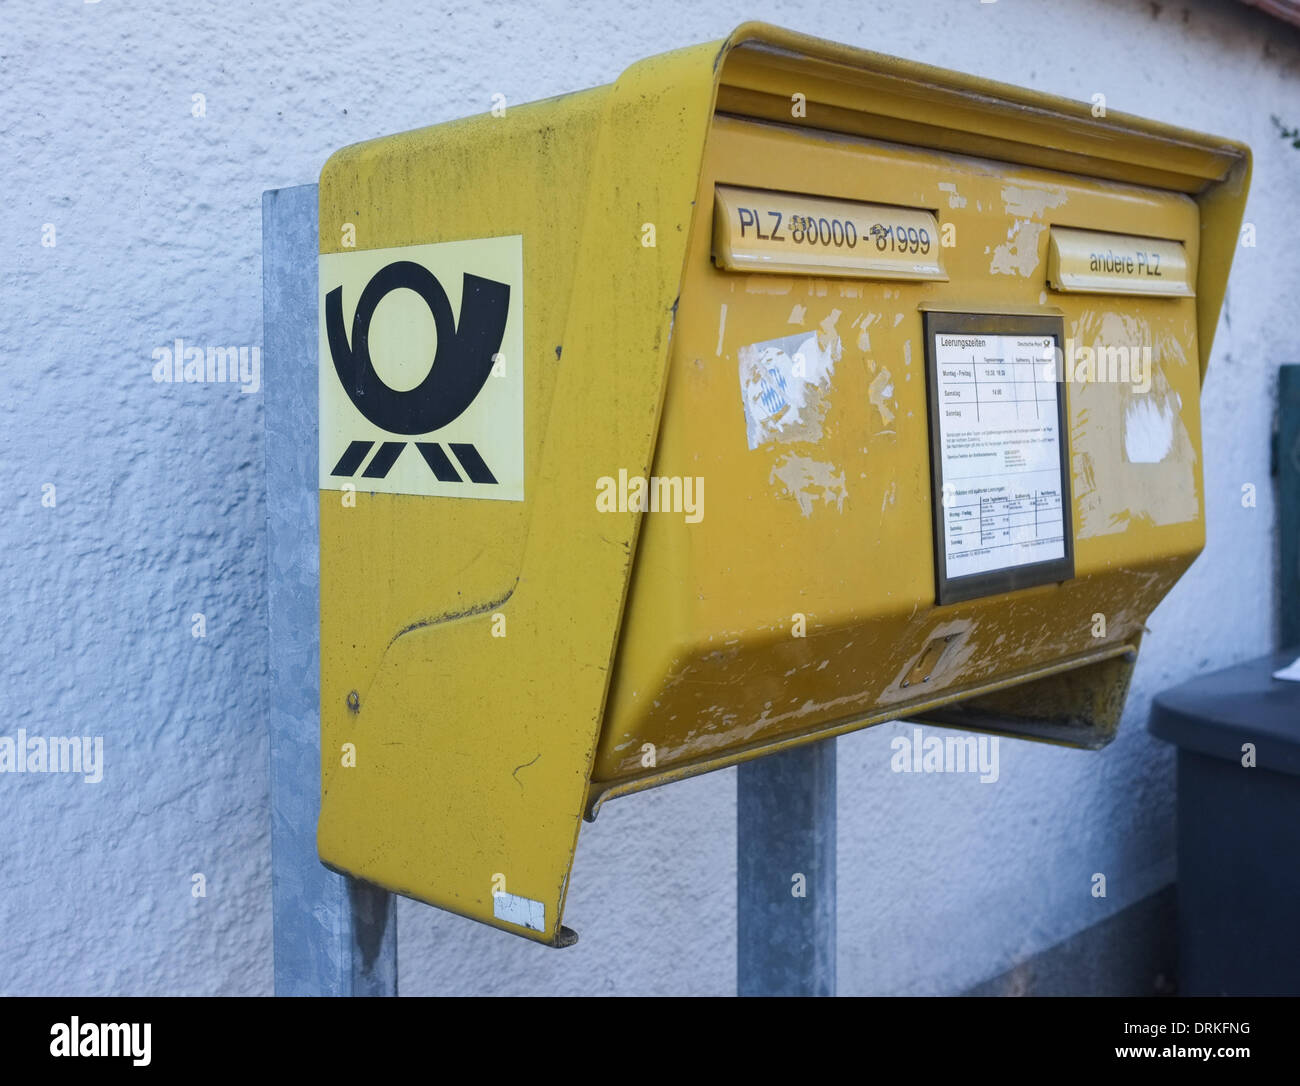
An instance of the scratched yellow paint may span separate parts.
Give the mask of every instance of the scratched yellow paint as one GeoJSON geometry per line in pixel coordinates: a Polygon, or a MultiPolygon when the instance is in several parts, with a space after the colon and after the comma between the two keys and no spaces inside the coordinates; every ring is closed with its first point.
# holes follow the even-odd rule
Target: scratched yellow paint
{"type": "Polygon", "coordinates": [[[1249,153],[1241,146],[1116,115],[1096,121],[1086,107],[748,23],[727,40],[641,62],[608,87],[345,148],[327,163],[320,181],[321,254],[344,253],[349,223],[362,250],[520,235],[523,253],[523,502],[376,493],[321,491],[322,810],[317,841],[325,863],[413,897],[545,943],[566,943],[561,917],[580,821],[606,798],[903,714],[937,720],[965,705],[1003,714],[1011,731],[1091,746],[1110,738],[1144,620],[1204,544],[1199,391],[1247,188],[1249,153]],[[1133,465],[1123,455],[1127,392],[1112,385],[1068,390],[1077,573],[1072,581],[935,608],[922,307],[1062,314],[1067,337],[1116,322],[1151,342],[1179,441],[1164,462],[1133,465]],[[711,258],[715,183],[926,210],[957,231],[943,258],[946,283],[723,272],[711,258]],[[1191,298],[1124,298],[1051,292],[1044,262],[1052,224],[1183,241],[1197,291],[1191,298]],[[791,441],[748,443],[738,367],[742,350],[796,334],[838,338],[842,350],[816,418],[791,441]],[[599,507],[599,478],[704,478],[702,518],[599,507]],[[520,898],[542,909],[542,923],[524,927],[507,903],[520,898]],[[931,667],[935,637],[955,647],[931,667]],[[790,637],[795,614],[806,615],[807,637],[790,637]],[[1092,636],[1094,613],[1108,615],[1106,636],[1092,636]]]}

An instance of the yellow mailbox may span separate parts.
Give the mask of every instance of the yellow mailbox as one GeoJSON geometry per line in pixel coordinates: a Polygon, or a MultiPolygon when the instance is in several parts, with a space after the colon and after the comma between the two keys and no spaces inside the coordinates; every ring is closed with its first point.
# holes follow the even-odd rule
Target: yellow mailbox
{"type": "Polygon", "coordinates": [[[323,862],[381,886],[548,944],[572,941],[561,915],[580,822],[613,797],[891,719],[907,718],[1097,748],[1114,735],[1145,620],[1204,545],[1199,395],[1247,193],[1250,157],[1245,146],[752,23],[726,40],[639,62],[610,86],[348,147],[329,159],[320,180],[320,471],[323,802],[317,842],[323,862]]]}

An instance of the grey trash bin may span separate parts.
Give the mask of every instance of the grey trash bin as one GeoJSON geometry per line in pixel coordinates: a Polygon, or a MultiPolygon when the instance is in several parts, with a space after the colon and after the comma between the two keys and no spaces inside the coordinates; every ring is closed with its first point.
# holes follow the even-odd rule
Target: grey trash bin
{"type": "Polygon", "coordinates": [[[1177,746],[1177,823],[1179,992],[1188,995],[1300,995],[1300,683],[1274,679],[1271,674],[1300,656],[1299,647],[1195,679],[1155,697],[1149,721],[1150,733],[1177,746]],[[1245,744],[1253,745],[1254,768],[1247,768],[1245,744]]]}

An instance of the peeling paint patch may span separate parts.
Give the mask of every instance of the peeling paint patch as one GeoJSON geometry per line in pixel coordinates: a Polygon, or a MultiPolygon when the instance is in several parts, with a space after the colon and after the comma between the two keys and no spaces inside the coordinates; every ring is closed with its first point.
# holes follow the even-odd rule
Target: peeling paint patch
{"type": "Polygon", "coordinates": [[[867,313],[862,315],[853,323],[860,328],[857,343],[858,349],[868,353],[871,349],[871,341],[868,329],[874,323],[882,319],[879,313],[867,313]]]}
{"type": "Polygon", "coordinates": [[[816,333],[803,333],[741,347],[739,354],[739,382],[745,415],[748,447],[752,450],[767,442],[820,441],[835,364],[842,355],[842,343],[834,327],[841,311],[833,310],[816,333]]]}
{"type": "Polygon", "coordinates": [[[1023,188],[1007,184],[1001,191],[1006,213],[1017,220],[1008,230],[1006,242],[995,249],[990,266],[991,274],[1017,275],[1028,278],[1035,274],[1040,263],[1039,240],[1046,226],[1040,220],[1045,211],[1064,205],[1068,198],[1064,191],[1039,188],[1023,188]]]}
{"type": "Polygon", "coordinates": [[[1039,218],[1046,211],[1063,205],[1068,199],[1066,191],[1041,188],[1023,188],[1012,185],[1007,185],[1002,188],[1001,194],[1007,214],[1014,217],[1039,218]]]}
{"type": "Polygon", "coordinates": [[[958,194],[956,184],[951,182],[944,182],[939,184],[939,190],[948,193],[948,205],[950,209],[958,209],[967,207],[967,199],[958,194]]]}
{"type": "Polygon", "coordinates": [[[768,275],[751,275],[745,283],[746,294],[784,295],[792,293],[795,283],[794,278],[780,277],[768,275]]]}
{"type": "Polygon", "coordinates": [[[1142,393],[1126,382],[1072,382],[1069,388],[1075,505],[1078,521],[1075,539],[1082,540],[1122,532],[1137,524],[1165,526],[1199,519],[1201,486],[1196,469],[1197,455],[1182,417],[1182,399],[1165,374],[1166,365],[1189,374],[1185,351],[1168,324],[1153,328],[1151,321],[1118,310],[1083,309],[1066,334],[1077,343],[1123,344],[1132,349],[1151,348],[1150,390],[1142,393]]]}
{"type": "Polygon", "coordinates": [[[882,368],[870,384],[868,392],[870,402],[875,406],[880,413],[883,425],[887,426],[894,420],[895,413],[889,402],[894,398],[894,385],[888,368],[882,368]]]}
{"type": "Polygon", "coordinates": [[[806,309],[803,305],[796,303],[793,307],[786,323],[799,325],[805,321],[806,309]]]}
{"type": "Polygon", "coordinates": [[[816,461],[810,458],[789,454],[773,466],[769,478],[770,482],[782,481],[788,492],[798,503],[803,517],[810,517],[815,503],[836,504],[837,511],[841,511],[847,495],[845,474],[841,471],[837,474],[833,464],[816,461]]]}
{"type": "Polygon", "coordinates": [[[1124,445],[1126,459],[1132,463],[1158,463],[1164,460],[1172,448],[1177,411],[1173,405],[1166,402],[1158,403],[1150,396],[1131,400],[1125,409],[1124,424],[1124,445]]]}
{"type": "Polygon", "coordinates": [[[1038,242],[1046,225],[1019,219],[1008,231],[1008,241],[995,249],[990,265],[991,274],[1016,275],[1027,278],[1034,276],[1040,261],[1038,242]]]}

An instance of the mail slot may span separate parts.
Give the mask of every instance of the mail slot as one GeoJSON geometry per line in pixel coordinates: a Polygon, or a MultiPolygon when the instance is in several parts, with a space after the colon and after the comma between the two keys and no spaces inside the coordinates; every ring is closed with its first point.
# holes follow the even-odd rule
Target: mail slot
{"type": "Polygon", "coordinates": [[[320,176],[321,859],[333,868],[545,944],[573,941],[561,917],[580,824],[612,798],[900,717],[1096,749],[1113,738],[1149,615],[1201,550],[1205,537],[1199,395],[1247,194],[1250,152],[1242,145],[1038,94],[750,23],[724,41],[639,62],[609,86],[342,149],[320,176]]]}

